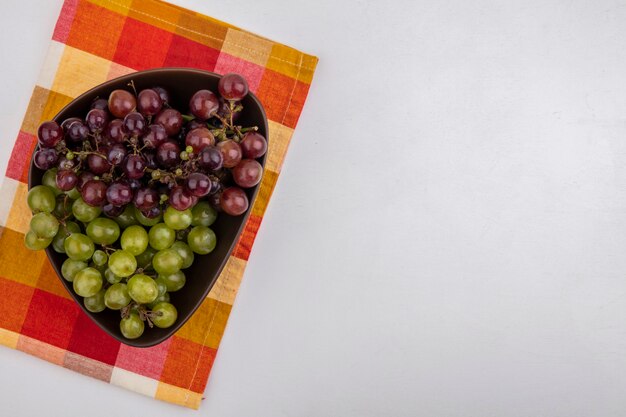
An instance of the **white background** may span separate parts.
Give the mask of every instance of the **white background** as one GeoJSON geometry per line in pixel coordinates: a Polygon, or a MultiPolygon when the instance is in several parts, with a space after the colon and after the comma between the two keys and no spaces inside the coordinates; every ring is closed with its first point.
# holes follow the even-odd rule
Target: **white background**
{"type": "MultiPolygon", "coordinates": [[[[8,416],[56,415],[245,416],[568,416],[625,416],[626,408],[626,3],[622,1],[415,1],[321,0],[298,2],[288,0],[219,2],[176,0],[180,4],[320,56],[319,66],[281,177],[263,223],[199,413],[162,403],[57,367],[20,352],[0,348],[0,414],[8,416]]],[[[21,0],[0,5],[0,171],[3,171],[44,56],[62,1],[21,0]]]]}

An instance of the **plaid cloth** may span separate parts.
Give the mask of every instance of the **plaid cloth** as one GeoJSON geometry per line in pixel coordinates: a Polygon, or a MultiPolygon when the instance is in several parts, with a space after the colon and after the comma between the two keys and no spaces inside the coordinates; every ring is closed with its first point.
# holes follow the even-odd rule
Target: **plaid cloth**
{"type": "Polygon", "coordinates": [[[155,0],[66,0],[57,23],[47,57],[16,141],[0,191],[0,294],[0,344],[26,352],[74,371],[162,400],[192,408],[198,408],[257,232],[279,174],[286,151],[305,101],[318,59],[203,15],[155,0]],[[31,252],[24,247],[23,238],[29,227],[30,213],[26,203],[28,169],[39,123],[50,119],[65,105],[86,90],[107,80],[139,70],[165,66],[198,68],[220,73],[239,72],[247,78],[250,88],[264,104],[269,121],[269,148],[266,169],[261,188],[242,236],[215,286],[194,316],[169,340],[152,348],[138,349],[121,344],[101,331],[70,298],[60,283],[43,251],[31,252]]]}

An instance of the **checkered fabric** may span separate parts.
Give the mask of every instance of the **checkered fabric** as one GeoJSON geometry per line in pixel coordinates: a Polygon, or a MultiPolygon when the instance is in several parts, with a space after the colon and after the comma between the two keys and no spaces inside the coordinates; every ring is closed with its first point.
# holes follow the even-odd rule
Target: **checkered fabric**
{"type": "Polygon", "coordinates": [[[193,408],[198,408],[257,232],[279,174],[286,151],[304,104],[317,62],[316,58],[203,15],[155,0],[66,0],[56,26],[42,72],[36,85],[0,188],[0,344],[23,351],[77,372],[162,400],[193,408]],[[138,349],[121,344],[101,331],[76,305],[59,281],[43,251],[31,252],[24,247],[23,238],[28,229],[31,215],[26,203],[28,167],[35,144],[37,127],[42,121],[52,119],[61,108],[83,92],[107,80],[129,73],[156,67],[192,67],[220,73],[239,72],[247,78],[250,88],[264,105],[269,121],[269,148],[265,174],[259,193],[244,231],[217,283],[195,315],[169,340],[152,348],[138,349]]]}

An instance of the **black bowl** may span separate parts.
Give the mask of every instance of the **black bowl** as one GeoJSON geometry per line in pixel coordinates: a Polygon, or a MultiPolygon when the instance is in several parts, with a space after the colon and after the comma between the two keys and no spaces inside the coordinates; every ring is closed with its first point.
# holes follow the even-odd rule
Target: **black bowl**
{"type": "MultiPolygon", "coordinates": [[[[82,298],[75,293],[71,283],[62,278],[61,265],[67,257],[54,251],[51,247],[46,249],[46,253],[60,280],[70,294],[87,315],[108,334],[123,343],[136,347],[149,347],[162,342],[173,335],[192,315],[205,299],[225,265],[242,232],[259,188],[258,186],[246,190],[250,203],[248,211],[242,215],[236,217],[220,214],[217,221],[211,227],[217,235],[217,246],[210,254],[201,256],[196,254],[193,265],[185,270],[186,284],[180,291],[170,293],[171,301],[178,309],[178,319],[172,327],[166,329],[154,328],[147,328],[141,337],[131,340],[124,338],[119,330],[120,312],[107,309],[99,313],[92,313],[85,309],[82,298]]],[[[188,101],[196,90],[207,89],[216,92],[220,75],[200,70],[180,68],[162,68],[133,73],[106,82],[84,93],[62,109],[53,119],[59,123],[70,117],[84,118],[94,98],[98,97],[105,98],[115,89],[129,89],[128,82],[133,81],[137,91],[155,86],[165,87],[171,95],[171,106],[185,112],[188,108],[188,101]]],[[[243,110],[237,124],[244,126],[258,126],[260,134],[267,138],[268,127],[266,115],[260,102],[251,92],[242,100],[243,110]]],[[[29,189],[41,183],[44,171],[36,168],[31,160],[28,183],[29,189]]],[[[258,160],[264,167],[266,155],[258,160]]]]}

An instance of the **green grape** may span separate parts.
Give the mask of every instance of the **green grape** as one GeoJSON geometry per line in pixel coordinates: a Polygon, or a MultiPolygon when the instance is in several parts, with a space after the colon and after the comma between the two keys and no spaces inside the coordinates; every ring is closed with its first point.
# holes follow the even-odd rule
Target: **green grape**
{"type": "Polygon", "coordinates": [[[95,265],[101,267],[106,265],[108,261],[108,256],[105,251],[100,250],[96,250],[92,255],[92,259],[95,265]]]}
{"type": "Polygon", "coordinates": [[[102,277],[99,271],[95,268],[87,267],[76,274],[73,281],[73,287],[75,292],[82,297],[90,297],[95,295],[102,289],[103,283],[102,277]]]}
{"type": "Polygon", "coordinates": [[[162,221],[162,216],[161,214],[153,219],[148,218],[145,216],[135,207],[134,209],[134,213],[135,217],[140,224],[150,227],[155,225],[162,221]]]}
{"type": "Polygon", "coordinates": [[[128,279],[128,293],[132,299],[141,304],[151,303],[159,294],[157,285],[153,279],[146,275],[142,274],[137,274],[128,279]]]}
{"type": "Polygon", "coordinates": [[[68,257],[75,260],[84,261],[89,260],[94,252],[95,249],[94,244],[89,237],[81,233],[73,233],[65,239],[64,246],[66,253],[68,257]]]}
{"type": "Polygon", "coordinates": [[[44,212],[51,213],[54,209],[56,205],[56,200],[55,195],[53,191],[50,187],[43,185],[39,185],[34,187],[28,192],[27,199],[27,203],[32,212],[44,212]]]}
{"type": "Polygon", "coordinates": [[[89,266],[96,269],[104,276],[105,271],[108,269],[106,264],[102,265],[98,265],[92,262],[89,266]]]}
{"type": "Polygon", "coordinates": [[[116,276],[123,277],[127,277],[133,274],[137,268],[137,262],[134,256],[130,252],[123,250],[117,250],[109,256],[108,264],[109,268],[116,276]]]}
{"type": "Polygon", "coordinates": [[[66,195],[73,200],[75,200],[82,196],[80,194],[76,187],[75,187],[70,190],[65,192],[66,195]]]}
{"type": "Polygon", "coordinates": [[[165,284],[168,292],[175,292],[179,290],[184,286],[186,282],[186,278],[184,273],[180,270],[168,275],[162,274],[158,274],[158,279],[162,280],[165,284]]]}
{"type": "MultiPolygon", "coordinates": [[[[129,227],[125,229],[121,236],[120,242],[122,249],[127,251],[136,256],[140,255],[147,249],[149,241],[148,234],[142,226],[135,225],[129,227]]],[[[141,266],[141,262],[139,265],[141,266]]]]}
{"type": "Polygon", "coordinates": [[[66,225],[61,225],[56,235],[53,239],[52,244],[54,250],[59,253],[65,253],[64,243],[67,237],[72,233],[80,233],[81,231],[80,227],[77,223],[69,221],[64,224],[66,225]]]}
{"type": "Polygon", "coordinates": [[[160,295],[151,303],[147,304],[148,308],[152,309],[155,306],[159,303],[162,302],[170,302],[170,294],[166,292],[162,295],[160,295]]]}
{"type": "Polygon", "coordinates": [[[52,189],[52,190],[55,195],[56,196],[61,194],[63,192],[57,187],[56,182],[57,168],[54,168],[47,170],[44,174],[42,178],[42,184],[52,189]]]}
{"type": "Polygon", "coordinates": [[[98,293],[93,296],[83,298],[84,305],[87,310],[93,313],[97,313],[103,311],[106,307],[104,299],[105,299],[105,290],[101,289],[98,293]]]}
{"type": "Polygon", "coordinates": [[[117,222],[119,226],[123,229],[130,227],[130,226],[138,224],[137,220],[134,214],[134,207],[131,203],[125,207],[123,212],[119,216],[112,219],[117,222]]]}
{"type": "Polygon", "coordinates": [[[47,212],[42,212],[34,215],[31,219],[30,224],[30,228],[38,237],[43,238],[53,238],[57,233],[59,229],[59,223],[55,216],[47,212]]]}
{"type": "Polygon", "coordinates": [[[199,201],[192,209],[192,220],[191,225],[196,226],[211,226],[215,221],[217,217],[217,211],[206,201],[199,201]]]}
{"type": "Polygon", "coordinates": [[[141,336],[143,333],[145,325],[137,313],[131,313],[128,317],[121,319],[120,324],[120,330],[123,336],[128,339],[135,339],[141,336]]]}
{"type": "Polygon", "coordinates": [[[72,212],[76,219],[84,223],[88,223],[97,218],[101,213],[101,207],[93,207],[85,203],[81,198],[77,198],[74,202],[72,206],[72,212]]]}
{"type": "Polygon", "coordinates": [[[124,278],[116,276],[110,269],[111,268],[107,268],[104,273],[104,276],[108,283],[110,284],[114,284],[119,282],[124,278]]]}
{"type": "Polygon", "coordinates": [[[68,218],[72,216],[72,208],[73,200],[68,197],[64,195],[59,195],[61,196],[57,196],[55,209],[53,210],[53,214],[58,218],[63,219],[68,218]]]}
{"type": "Polygon", "coordinates": [[[41,238],[36,235],[33,231],[28,231],[24,239],[25,246],[30,250],[40,250],[44,249],[48,247],[52,241],[52,238],[41,238]]]}
{"type": "Polygon", "coordinates": [[[187,239],[189,245],[193,252],[197,253],[202,255],[207,254],[213,251],[217,243],[215,234],[212,229],[205,226],[195,226],[190,232],[187,239]]]}
{"type": "Polygon", "coordinates": [[[182,266],[182,258],[175,250],[171,249],[166,249],[158,252],[154,255],[152,263],[153,263],[153,267],[157,273],[166,275],[175,273],[175,272],[179,271],[182,266]]]}
{"type": "Polygon", "coordinates": [[[192,213],[191,209],[187,209],[182,211],[177,210],[171,206],[168,206],[164,214],[164,221],[166,225],[170,228],[174,230],[181,230],[185,229],[191,225],[192,219],[192,213]]]}
{"type": "Polygon", "coordinates": [[[70,282],[73,281],[77,273],[88,267],[87,263],[83,261],[72,260],[68,258],[63,263],[61,269],[62,274],[63,278],[70,282]]]}
{"type": "Polygon", "coordinates": [[[131,298],[128,291],[126,284],[122,283],[115,283],[109,287],[106,291],[104,298],[104,302],[109,309],[115,310],[119,310],[127,305],[131,302],[131,298]]]}
{"type": "Polygon", "coordinates": [[[173,249],[180,255],[183,260],[183,263],[181,269],[185,269],[189,267],[193,264],[194,258],[194,254],[190,247],[185,243],[180,241],[176,241],[170,248],[173,249]]]}
{"type": "Polygon", "coordinates": [[[136,257],[137,263],[139,267],[145,270],[149,270],[153,269],[152,266],[152,260],[154,256],[158,251],[152,248],[153,247],[148,246],[145,251],[136,257]]]}
{"type": "Polygon", "coordinates": [[[159,250],[167,249],[174,243],[176,236],[175,231],[170,228],[164,223],[160,223],[151,227],[148,234],[149,238],[149,243],[152,248],[159,250]]]}
{"type": "Polygon", "coordinates": [[[167,293],[168,290],[167,285],[164,279],[159,276],[156,280],[155,278],[155,282],[157,285],[158,292],[159,296],[163,295],[163,294],[167,293]]]}
{"type": "Polygon", "coordinates": [[[161,302],[156,305],[152,308],[152,312],[155,313],[153,318],[151,320],[156,327],[163,328],[167,328],[173,325],[177,318],[177,311],[175,307],[171,304],[167,302],[161,302]]]}
{"type": "Polygon", "coordinates": [[[97,244],[106,245],[110,245],[117,241],[120,235],[120,229],[118,224],[114,221],[110,219],[102,217],[98,217],[89,223],[86,230],[87,235],[97,244]]]}

